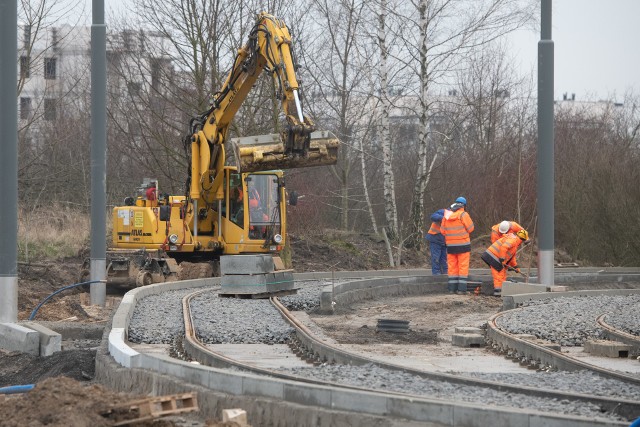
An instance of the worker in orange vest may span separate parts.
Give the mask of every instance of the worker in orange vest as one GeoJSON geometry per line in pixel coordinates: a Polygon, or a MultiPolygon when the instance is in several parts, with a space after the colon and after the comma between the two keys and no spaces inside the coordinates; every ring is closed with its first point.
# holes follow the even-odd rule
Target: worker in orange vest
{"type": "Polygon", "coordinates": [[[465,210],[468,201],[463,197],[458,197],[453,204],[449,208],[445,210],[441,226],[441,232],[444,236],[447,249],[448,279],[448,291],[452,293],[457,292],[463,294],[467,293],[467,286],[470,255],[470,235],[474,230],[474,225],[470,216],[465,210]]]}
{"type": "Polygon", "coordinates": [[[425,237],[428,242],[429,240],[431,257],[432,275],[448,274],[447,254],[445,240],[441,232],[441,223],[444,216],[444,209],[439,209],[431,215],[431,225],[425,237]]]}
{"type": "Polygon", "coordinates": [[[523,243],[529,243],[528,233],[524,228],[515,233],[507,233],[494,242],[480,257],[486,264],[490,266],[493,278],[494,292],[494,296],[501,296],[503,282],[506,280],[507,273],[507,269],[511,269],[520,274],[520,270],[517,264],[516,255],[518,247],[523,243]]]}
{"type": "Polygon", "coordinates": [[[516,233],[524,228],[516,222],[510,221],[505,220],[497,224],[492,227],[491,238],[491,243],[493,243],[497,240],[504,235],[508,233],[516,233]]]}

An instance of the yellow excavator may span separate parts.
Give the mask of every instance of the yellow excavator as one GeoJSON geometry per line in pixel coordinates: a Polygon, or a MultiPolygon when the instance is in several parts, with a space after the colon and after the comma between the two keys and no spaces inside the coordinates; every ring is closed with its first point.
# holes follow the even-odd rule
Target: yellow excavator
{"type": "MultiPolygon", "coordinates": [[[[164,195],[157,188],[147,194],[125,200],[125,206],[114,207],[113,215],[112,247],[107,254],[107,282],[138,286],[178,279],[179,262],[215,261],[222,255],[245,254],[271,254],[276,258],[285,245],[286,233],[286,195],[283,169],[336,164],[339,140],[327,131],[316,131],[314,123],[303,111],[295,67],[290,34],[284,22],[266,13],[260,13],[246,43],[238,52],[233,66],[222,87],[215,95],[209,110],[191,120],[190,131],[184,142],[191,156],[185,195],[176,196],[164,195]],[[279,134],[229,138],[229,125],[259,76],[264,70],[272,75],[286,121],[283,132],[279,134]]],[[[276,267],[282,263],[277,258],[276,267]]]]}

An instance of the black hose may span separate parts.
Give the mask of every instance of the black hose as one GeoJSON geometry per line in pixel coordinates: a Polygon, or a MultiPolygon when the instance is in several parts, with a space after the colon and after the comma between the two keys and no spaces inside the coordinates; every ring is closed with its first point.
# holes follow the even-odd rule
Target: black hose
{"type": "Polygon", "coordinates": [[[73,284],[60,289],[51,294],[44,299],[32,312],[28,320],[33,320],[37,312],[42,305],[51,298],[57,294],[65,290],[93,283],[106,283],[106,280],[92,280],[94,281],[89,281],[73,284]]]}

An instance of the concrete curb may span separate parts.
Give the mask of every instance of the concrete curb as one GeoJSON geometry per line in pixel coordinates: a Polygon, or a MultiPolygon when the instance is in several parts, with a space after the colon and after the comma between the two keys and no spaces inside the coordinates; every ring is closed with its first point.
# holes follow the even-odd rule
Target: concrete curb
{"type": "Polygon", "coordinates": [[[40,334],[36,331],[16,323],[0,323],[0,348],[5,350],[22,352],[38,356],[40,353],[40,334]]]}

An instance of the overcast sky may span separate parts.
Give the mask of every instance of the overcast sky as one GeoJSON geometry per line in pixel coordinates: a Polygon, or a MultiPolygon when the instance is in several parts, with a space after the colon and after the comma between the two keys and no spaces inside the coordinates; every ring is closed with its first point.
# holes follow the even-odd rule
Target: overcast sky
{"type": "MultiPolygon", "coordinates": [[[[561,98],[563,93],[576,93],[576,100],[589,98],[596,99],[607,99],[614,98],[621,101],[625,91],[630,88],[640,95],[640,50],[638,46],[640,39],[640,0],[553,0],[552,36],[555,50],[555,99],[561,98]]],[[[520,31],[511,38],[511,44],[523,70],[534,70],[537,74],[537,44],[540,38],[539,31],[520,31]]]]}
{"type": "MultiPolygon", "coordinates": [[[[576,94],[576,100],[593,99],[613,99],[621,101],[625,91],[632,90],[640,94],[640,30],[640,0],[553,0],[553,17],[552,36],[555,48],[555,98],[560,99],[563,93],[576,94]]],[[[540,37],[539,30],[522,30],[510,37],[511,50],[523,73],[533,72],[537,77],[537,44],[540,37]]],[[[132,0],[106,0],[107,14],[111,9],[125,13],[132,0]]],[[[86,10],[91,11],[92,0],[80,0],[86,4],[86,10]]]]}

